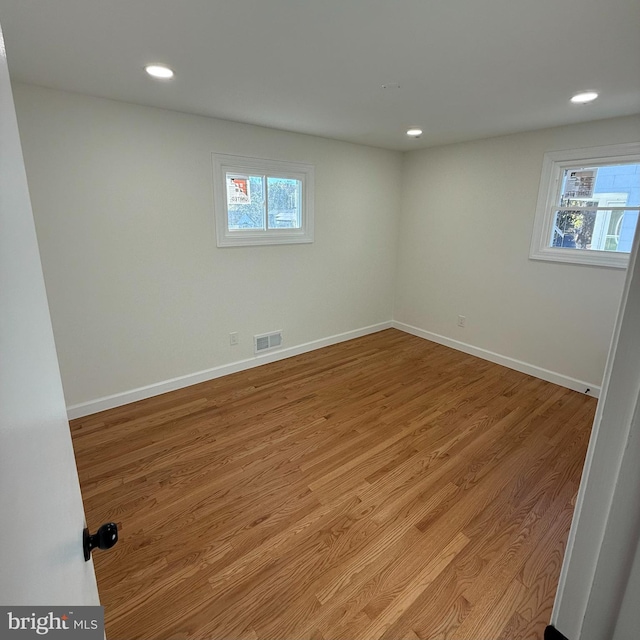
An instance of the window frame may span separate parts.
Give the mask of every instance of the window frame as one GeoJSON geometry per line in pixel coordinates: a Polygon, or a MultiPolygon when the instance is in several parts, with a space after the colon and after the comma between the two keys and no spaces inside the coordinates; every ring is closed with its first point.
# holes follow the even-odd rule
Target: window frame
{"type": "MultiPolygon", "coordinates": [[[[310,164],[228,154],[213,153],[213,184],[214,214],[218,247],[268,245],[310,243],[314,242],[314,166],[310,164]],[[300,200],[301,209],[300,216],[301,228],[259,229],[229,229],[226,178],[227,173],[264,176],[266,188],[266,178],[284,178],[300,180],[302,193],[300,200]]],[[[268,219],[268,210],[264,211],[268,219]]],[[[266,192],[264,200],[268,200],[266,192]]]]}
{"type": "MultiPolygon", "coordinates": [[[[621,164],[640,164],[640,143],[622,143],[614,145],[548,152],[544,156],[533,231],[530,249],[530,259],[615,268],[627,268],[630,253],[550,246],[551,233],[555,218],[555,212],[559,207],[564,169],[576,168],[576,164],[584,166],[601,166],[621,164]]],[[[636,209],[640,208],[636,206],[627,206],[622,209],[636,209]]]]}

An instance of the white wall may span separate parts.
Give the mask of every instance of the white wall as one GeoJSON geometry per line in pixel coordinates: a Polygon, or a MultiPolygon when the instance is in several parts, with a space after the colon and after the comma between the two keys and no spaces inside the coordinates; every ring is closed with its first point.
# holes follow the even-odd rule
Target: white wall
{"type": "Polygon", "coordinates": [[[636,116],[531,132],[407,153],[404,158],[403,203],[401,214],[394,317],[396,321],[533,365],[597,387],[601,383],[625,276],[624,270],[535,261],[528,258],[543,156],[546,151],[629,142],[640,140],[640,118],[636,116]],[[458,315],[466,316],[467,327],[459,328],[456,324],[458,315]]]}
{"type": "MultiPolygon", "coordinates": [[[[544,151],[639,140],[640,116],[613,119],[401,154],[324,139],[23,85],[16,86],[16,104],[67,403],[75,405],[252,358],[252,335],[282,328],[288,348],[391,321],[472,346],[481,355],[498,354],[531,367],[531,373],[556,373],[558,383],[600,386],[624,279],[623,270],[532,261],[528,255],[544,151]],[[316,165],[316,233],[313,245],[217,249],[212,214],[211,151],[307,162],[316,165]],[[231,348],[227,334],[239,331],[241,344],[231,348]],[[455,326],[458,314],[467,316],[466,329],[455,326]]],[[[120,396],[123,403],[136,397],[120,396]]]]}
{"type": "Polygon", "coordinates": [[[67,403],[71,406],[254,356],[251,335],[281,329],[288,347],[392,320],[392,312],[401,154],[324,139],[22,85],[14,87],[18,118],[67,403]],[[316,167],[315,241],[312,245],[216,248],[212,208],[212,151],[311,163],[316,167]],[[238,331],[241,344],[230,347],[228,333],[238,331]]]}

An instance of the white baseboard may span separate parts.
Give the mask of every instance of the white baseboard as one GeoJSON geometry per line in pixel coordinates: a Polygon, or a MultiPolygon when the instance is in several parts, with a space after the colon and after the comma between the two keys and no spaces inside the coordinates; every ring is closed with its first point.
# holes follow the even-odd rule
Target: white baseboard
{"type": "Polygon", "coordinates": [[[392,327],[402,331],[484,359],[582,393],[589,389],[589,395],[599,397],[601,386],[586,382],[490,351],[437,334],[397,321],[389,321],[321,339],[262,355],[167,380],[124,392],[66,407],[69,420],[74,419],[148,398],[241,371],[298,355],[311,351],[381,331],[392,327]]]}
{"type": "Polygon", "coordinates": [[[601,389],[599,385],[586,382],[518,360],[481,348],[440,335],[406,324],[393,320],[392,327],[402,331],[425,339],[481,358],[512,369],[570,389],[582,393],[589,389],[589,396],[599,397],[601,389]]]}
{"type": "Polygon", "coordinates": [[[262,355],[167,380],[131,390],[67,407],[68,420],[74,419],[148,398],[234,373],[280,360],[384,330],[392,327],[393,322],[389,321],[321,339],[262,355]]]}

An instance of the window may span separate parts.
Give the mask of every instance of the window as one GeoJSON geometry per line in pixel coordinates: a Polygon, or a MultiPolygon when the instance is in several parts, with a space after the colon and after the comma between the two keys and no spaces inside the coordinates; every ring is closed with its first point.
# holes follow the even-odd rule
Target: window
{"type": "Polygon", "coordinates": [[[270,244],[309,243],[313,242],[313,189],[314,169],[312,165],[230,155],[213,154],[214,176],[214,207],[216,222],[217,243],[218,247],[270,244]]]}
{"type": "Polygon", "coordinates": [[[627,266],[640,211],[640,142],[568,151],[550,152],[545,154],[530,256],[537,259],[624,268],[627,266]]]}

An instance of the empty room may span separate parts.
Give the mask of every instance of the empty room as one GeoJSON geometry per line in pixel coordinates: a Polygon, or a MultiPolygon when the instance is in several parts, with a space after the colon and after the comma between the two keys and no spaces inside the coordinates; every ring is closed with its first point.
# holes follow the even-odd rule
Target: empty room
{"type": "Polygon", "coordinates": [[[637,260],[640,175],[639,5],[631,0],[536,2],[493,0],[307,3],[282,0],[139,2],[0,0],[2,34],[0,188],[1,203],[0,502],[6,541],[0,550],[0,627],[17,636],[46,619],[117,639],[280,640],[630,640],[638,636],[640,489],[640,264],[637,260]]]}

